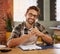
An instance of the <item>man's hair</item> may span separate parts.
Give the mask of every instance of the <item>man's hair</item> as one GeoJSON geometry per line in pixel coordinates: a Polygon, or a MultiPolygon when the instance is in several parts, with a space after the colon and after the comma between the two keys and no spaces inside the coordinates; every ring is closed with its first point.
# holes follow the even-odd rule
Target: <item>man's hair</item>
{"type": "Polygon", "coordinates": [[[26,14],[27,12],[28,14],[28,11],[32,9],[38,12],[38,17],[40,14],[40,9],[36,6],[30,6],[27,10],[26,14]]]}

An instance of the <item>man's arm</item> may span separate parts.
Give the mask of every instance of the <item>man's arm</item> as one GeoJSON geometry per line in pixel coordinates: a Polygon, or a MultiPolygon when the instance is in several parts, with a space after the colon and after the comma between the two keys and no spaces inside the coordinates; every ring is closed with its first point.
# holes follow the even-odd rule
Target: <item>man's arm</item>
{"type": "Polygon", "coordinates": [[[30,37],[35,36],[35,31],[34,33],[32,29],[31,32],[30,32],[27,34],[21,35],[21,36],[17,38],[13,38],[8,41],[7,46],[9,47],[13,47],[17,46],[26,42],[30,37]]]}
{"type": "Polygon", "coordinates": [[[37,22],[36,25],[37,29],[36,30],[37,35],[42,37],[42,40],[47,44],[53,44],[53,39],[50,35],[49,37],[49,34],[45,28],[44,26],[37,22]]]}
{"type": "Polygon", "coordinates": [[[53,42],[52,37],[47,34],[46,33],[45,29],[44,28],[43,32],[40,32],[37,27],[35,27],[36,35],[41,37],[46,43],[53,44],[53,42]],[[46,34],[43,33],[44,31],[45,33],[46,34]]]}
{"type": "Polygon", "coordinates": [[[18,38],[13,38],[8,41],[7,46],[10,47],[14,47],[24,43],[25,42],[33,35],[30,34],[25,34],[20,37],[18,38]]]}
{"type": "Polygon", "coordinates": [[[41,32],[39,32],[38,36],[40,36],[46,43],[53,44],[53,42],[52,37],[48,35],[41,32]]]}

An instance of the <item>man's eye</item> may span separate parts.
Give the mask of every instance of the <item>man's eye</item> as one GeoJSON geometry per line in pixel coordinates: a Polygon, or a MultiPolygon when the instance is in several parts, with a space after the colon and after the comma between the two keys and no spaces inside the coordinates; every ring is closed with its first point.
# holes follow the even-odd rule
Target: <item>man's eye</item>
{"type": "Polygon", "coordinates": [[[33,16],[31,15],[34,15],[30,13],[29,15],[33,16]]]}

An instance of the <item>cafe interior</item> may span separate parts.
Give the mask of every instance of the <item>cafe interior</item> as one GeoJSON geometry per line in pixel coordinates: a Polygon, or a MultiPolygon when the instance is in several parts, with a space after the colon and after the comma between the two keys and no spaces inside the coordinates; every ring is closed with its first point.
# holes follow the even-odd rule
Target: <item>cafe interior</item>
{"type": "MultiPolygon", "coordinates": [[[[60,0],[0,0],[0,54],[45,54],[43,53],[48,54],[60,54],[59,50],[60,52],[60,8],[59,10],[60,6],[59,3],[60,5],[60,0]],[[23,50],[20,48],[15,48],[17,47],[13,48],[8,48],[7,45],[8,40],[14,27],[21,23],[21,22],[25,21],[25,17],[24,16],[25,12],[29,6],[33,6],[32,5],[38,6],[40,8],[41,14],[39,17],[39,19],[37,20],[40,24],[44,25],[44,26],[51,36],[52,36],[53,40],[53,44],[54,46],[43,47],[45,48],[43,49],[34,49],[36,50],[32,49],[34,50],[29,49],[31,50],[23,50]],[[5,46],[7,47],[4,47],[5,46]]],[[[38,41],[41,41],[39,37],[37,41],[40,45],[40,42],[38,41]]]]}

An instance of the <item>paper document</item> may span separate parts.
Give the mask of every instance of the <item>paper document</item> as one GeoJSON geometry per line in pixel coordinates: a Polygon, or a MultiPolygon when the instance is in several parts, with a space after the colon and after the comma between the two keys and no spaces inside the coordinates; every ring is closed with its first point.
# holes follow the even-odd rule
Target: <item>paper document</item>
{"type": "Polygon", "coordinates": [[[30,50],[39,49],[43,49],[41,47],[36,45],[37,44],[32,44],[34,45],[20,45],[19,47],[24,50],[30,50]]]}
{"type": "Polygon", "coordinates": [[[54,48],[60,49],[60,44],[54,44],[54,48]]]}

